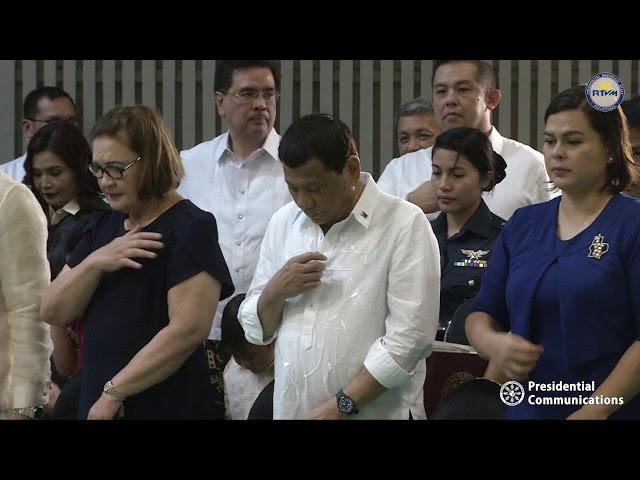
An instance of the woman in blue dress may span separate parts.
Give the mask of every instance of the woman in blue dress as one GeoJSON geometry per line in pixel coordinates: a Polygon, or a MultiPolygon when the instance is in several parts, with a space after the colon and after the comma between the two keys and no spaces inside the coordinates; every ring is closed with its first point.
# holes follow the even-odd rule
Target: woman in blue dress
{"type": "Polygon", "coordinates": [[[519,209],[504,227],[495,245],[491,261],[466,323],[466,332],[471,343],[481,355],[495,363],[508,378],[520,381],[521,386],[511,383],[503,393],[511,406],[507,411],[507,419],[573,419],[640,418],[640,374],[640,201],[620,193],[639,176],[633,161],[626,120],[620,108],[605,113],[595,110],[586,101],[584,85],[561,92],[551,103],[545,112],[544,153],[546,168],[553,185],[562,191],[562,195],[548,202],[519,209]]]}
{"type": "Polygon", "coordinates": [[[233,285],[218,243],[215,218],[176,193],[176,189],[183,174],[181,161],[168,130],[157,113],[144,106],[116,107],[103,116],[92,130],[93,162],[90,167],[113,210],[96,214],[84,231],[65,267],[42,297],[41,318],[52,324],[65,324],[84,314],[85,324],[83,377],[80,394],[79,418],[99,419],[128,418],[212,418],[213,400],[203,342],[207,338],[218,301],[233,293],[233,285]]]}

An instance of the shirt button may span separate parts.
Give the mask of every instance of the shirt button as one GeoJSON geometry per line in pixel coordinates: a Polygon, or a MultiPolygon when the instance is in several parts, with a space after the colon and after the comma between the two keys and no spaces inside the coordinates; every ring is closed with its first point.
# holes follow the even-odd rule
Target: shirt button
{"type": "Polygon", "coordinates": [[[241,244],[241,241],[237,241],[236,244],[238,246],[242,245],[241,244]]]}
{"type": "Polygon", "coordinates": [[[241,268],[236,268],[235,271],[237,273],[239,273],[240,269],[241,268]]]}
{"type": "Polygon", "coordinates": [[[247,192],[243,189],[244,190],[240,190],[240,194],[243,195],[247,192]]]}
{"type": "Polygon", "coordinates": [[[244,216],[240,214],[241,215],[239,215],[236,217],[241,220],[245,217],[244,216]]]}

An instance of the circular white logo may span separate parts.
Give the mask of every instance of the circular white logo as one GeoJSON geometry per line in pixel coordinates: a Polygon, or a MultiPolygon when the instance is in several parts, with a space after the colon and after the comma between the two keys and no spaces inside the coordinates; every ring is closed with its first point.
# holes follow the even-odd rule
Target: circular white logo
{"type": "Polygon", "coordinates": [[[606,112],[611,111],[617,108],[623,100],[624,94],[624,87],[622,82],[618,76],[607,72],[601,72],[592,77],[585,89],[585,93],[588,103],[595,109],[602,112],[606,112]]]}
{"type": "Polygon", "coordinates": [[[519,382],[515,381],[508,381],[501,386],[500,393],[500,397],[503,402],[508,406],[515,406],[519,404],[523,401],[525,394],[524,387],[519,382]]]}

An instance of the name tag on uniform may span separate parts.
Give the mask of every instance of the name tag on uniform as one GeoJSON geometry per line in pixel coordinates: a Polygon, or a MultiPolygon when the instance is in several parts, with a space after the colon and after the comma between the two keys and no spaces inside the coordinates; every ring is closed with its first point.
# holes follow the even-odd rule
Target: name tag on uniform
{"type": "Polygon", "coordinates": [[[459,267],[467,267],[486,268],[488,262],[482,258],[491,252],[488,250],[477,250],[461,249],[462,254],[468,257],[461,261],[454,262],[454,266],[459,267]]]}

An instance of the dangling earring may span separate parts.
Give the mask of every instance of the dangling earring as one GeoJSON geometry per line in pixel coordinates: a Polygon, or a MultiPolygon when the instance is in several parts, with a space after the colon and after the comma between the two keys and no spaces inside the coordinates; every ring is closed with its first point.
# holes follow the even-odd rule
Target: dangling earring
{"type": "Polygon", "coordinates": [[[607,162],[608,164],[612,164],[614,160],[613,161],[613,157],[611,154],[608,158],[607,162]]]}

